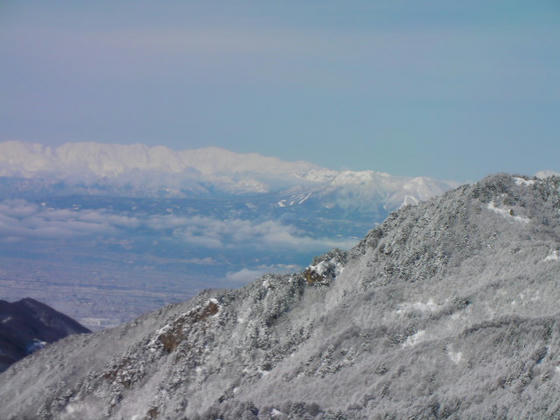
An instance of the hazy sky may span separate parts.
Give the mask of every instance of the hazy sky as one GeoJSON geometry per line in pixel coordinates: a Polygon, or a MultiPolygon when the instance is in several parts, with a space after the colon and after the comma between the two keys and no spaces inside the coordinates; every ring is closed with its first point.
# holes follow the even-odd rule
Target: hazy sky
{"type": "Polygon", "coordinates": [[[331,168],[372,169],[403,175],[425,175],[471,181],[501,170],[532,174],[541,169],[560,170],[560,1],[556,0],[507,1],[397,1],[207,1],[0,1],[0,140],[19,139],[54,145],[69,141],[162,144],[178,149],[218,146],[241,152],[256,152],[291,160],[307,160],[331,168]]]}

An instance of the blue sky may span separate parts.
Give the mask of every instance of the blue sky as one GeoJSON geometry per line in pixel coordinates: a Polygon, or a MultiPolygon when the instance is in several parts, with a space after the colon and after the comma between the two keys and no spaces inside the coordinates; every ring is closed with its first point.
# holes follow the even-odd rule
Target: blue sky
{"type": "Polygon", "coordinates": [[[559,112],[560,108],[560,3],[556,1],[328,1],[232,1],[123,2],[0,1],[0,140],[19,139],[55,145],[70,141],[161,144],[178,149],[217,146],[240,152],[256,152],[289,160],[305,160],[336,169],[375,169],[398,175],[422,175],[472,181],[492,172],[505,171],[532,174],[541,169],[560,170],[559,112]]]}

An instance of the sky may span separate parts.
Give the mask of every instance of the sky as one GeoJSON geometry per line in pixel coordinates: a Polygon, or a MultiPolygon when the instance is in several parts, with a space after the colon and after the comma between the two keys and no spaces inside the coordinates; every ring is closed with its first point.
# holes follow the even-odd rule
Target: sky
{"type": "Polygon", "coordinates": [[[559,113],[560,109],[560,3],[556,0],[434,1],[235,1],[220,2],[210,1],[0,1],[0,140],[28,140],[54,146],[67,142],[94,141],[107,143],[164,145],[178,150],[216,146],[243,153],[255,152],[288,160],[304,160],[335,169],[372,169],[398,175],[422,175],[455,180],[474,180],[498,171],[531,174],[544,169],[560,171],[559,113]]]}

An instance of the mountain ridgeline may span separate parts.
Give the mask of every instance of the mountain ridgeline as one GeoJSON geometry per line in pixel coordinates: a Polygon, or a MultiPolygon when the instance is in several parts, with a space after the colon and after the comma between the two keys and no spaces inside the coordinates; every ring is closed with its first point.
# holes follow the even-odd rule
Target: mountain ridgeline
{"type": "Polygon", "coordinates": [[[238,290],[208,290],[187,302],[171,305],[110,330],[69,337],[22,360],[0,375],[0,418],[83,419],[369,419],[426,418],[475,419],[560,418],[560,250],[560,178],[533,179],[498,174],[413,206],[406,206],[391,215],[348,252],[335,250],[315,259],[302,273],[279,275],[269,274],[238,290]]]}

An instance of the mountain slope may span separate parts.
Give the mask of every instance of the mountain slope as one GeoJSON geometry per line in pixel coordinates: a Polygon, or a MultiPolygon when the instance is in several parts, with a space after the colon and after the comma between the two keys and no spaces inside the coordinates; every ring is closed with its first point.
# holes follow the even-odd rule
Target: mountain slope
{"type": "Polygon", "coordinates": [[[91,335],[70,337],[14,365],[0,377],[0,418],[202,418],[206,419],[273,418],[560,418],[560,316],[558,312],[560,267],[560,177],[540,180],[498,175],[415,206],[405,206],[372,231],[350,252],[334,251],[316,259],[302,274],[268,275],[237,291],[207,291],[187,302],[169,306],[120,327],[91,335]]]}
{"type": "Polygon", "coordinates": [[[52,343],[71,334],[86,333],[90,331],[69,317],[36,300],[30,298],[26,298],[12,303],[0,300],[0,372],[4,371],[8,366],[26,356],[43,347],[48,343],[52,343]]]}

